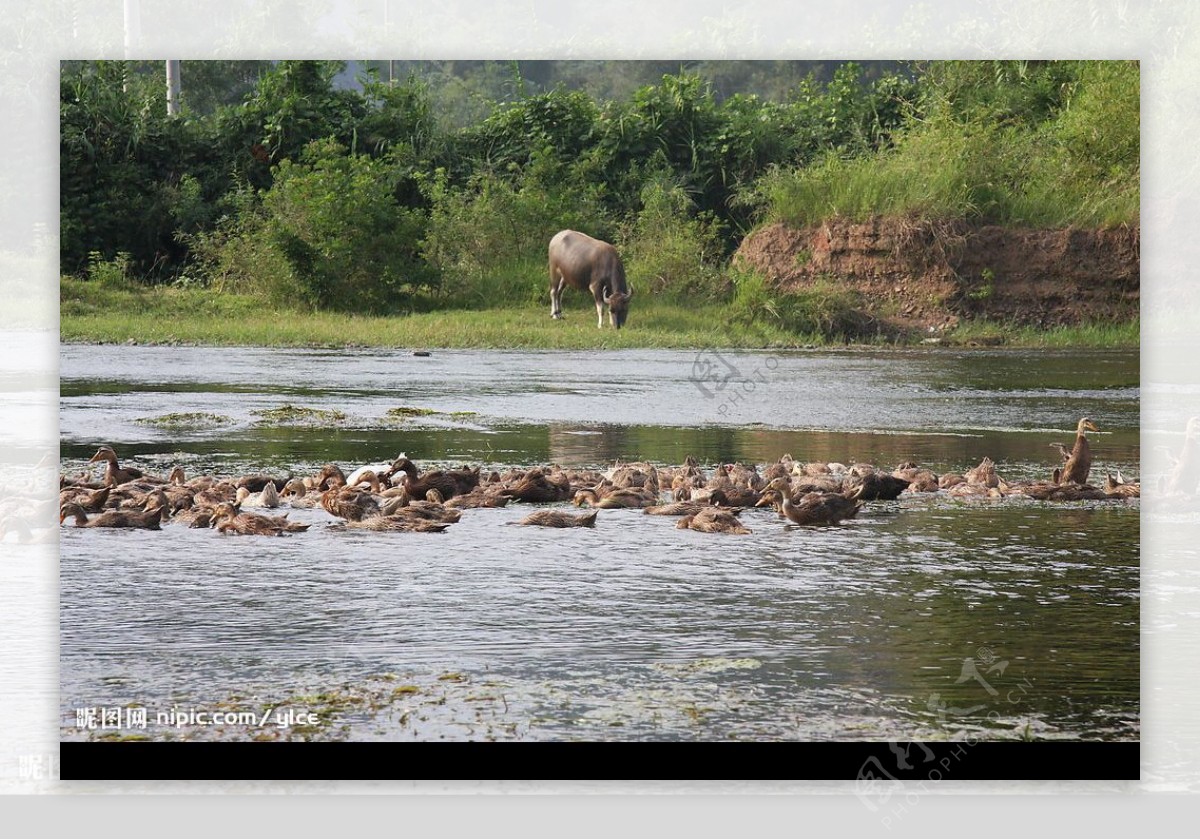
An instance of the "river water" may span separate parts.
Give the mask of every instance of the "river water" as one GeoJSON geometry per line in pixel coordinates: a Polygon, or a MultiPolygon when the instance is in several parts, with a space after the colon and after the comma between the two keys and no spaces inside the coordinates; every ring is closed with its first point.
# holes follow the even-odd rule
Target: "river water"
{"type": "MultiPolygon", "coordinates": [[[[908,493],[896,502],[871,502],[857,519],[829,529],[795,528],[767,511],[746,511],[747,537],[675,530],[673,519],[602,510],[595,530],[509,529],[530,507],[469,511],[443,535],[331,531],[324,511],[294,510],[288,515],[313,527],[286,538],[230,537],[168,524],[160,533],[61,529],[61,707],[65,737],[235,738],[756,739],[1139,738],[1139,503],[1127,501],[1052,504],[1018,500],[976,501],[908,493]],[[285,710],[318,715],[312,727],[270,718],[256,725],[179,722],[189,712],[285,710]],[[149,723],[95,728],[81,710],[144,706],[149,723]]],[[[423,467],[442,464],[610,466],[615,460],[768,462],[787,452],[799,460],[867,461],[889,468],[910,459],[939,472],[965,470],[989,455],[1007,480],[1048,476],[1081,416],[1093,418],[1094,482],[1107,470],[1140,475],[1138,354],[1088,351],[522,352],[434,351],[428,358],[391,350],[282,350],[68,345],[61,352],[61,468],[77,473],[102,442],[148,471],[312,473],[328,460],[350,467],[407,454],[423,467]]]]}

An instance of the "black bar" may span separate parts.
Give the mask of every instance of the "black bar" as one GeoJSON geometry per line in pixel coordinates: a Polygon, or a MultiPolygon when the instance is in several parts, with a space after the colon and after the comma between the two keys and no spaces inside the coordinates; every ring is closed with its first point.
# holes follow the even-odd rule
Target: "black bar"
{"type": "Polygon", "coordinates": [[[527,775],[532,778],[589,779],[602,767],[621,767],[643,780],[731,779],[752,774],[768,761],[782,762],[790,779],[841,779],[862,781],[866,785],[893,780],[1136,780],[1140,778],[1140,742],[931,742],[894,745],[888,742],[667,742],[525,742],[517,743],[449,742],[390,743],[384,742],[61,742],[60,771],[63,780],[387,780],[418,768],[424,778],[452,780],[527,775]]]}

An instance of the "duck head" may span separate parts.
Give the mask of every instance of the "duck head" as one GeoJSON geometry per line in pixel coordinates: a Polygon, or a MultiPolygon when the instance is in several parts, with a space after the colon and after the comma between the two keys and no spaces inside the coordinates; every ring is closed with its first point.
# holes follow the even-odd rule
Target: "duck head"
{"type": "Polygon", "coordinates": [[[89,459],[88,463],[103,461],[107,461],[111,463],[116,463],[117,459],[115,452],[110,446],[103,446],[89,459]]]}

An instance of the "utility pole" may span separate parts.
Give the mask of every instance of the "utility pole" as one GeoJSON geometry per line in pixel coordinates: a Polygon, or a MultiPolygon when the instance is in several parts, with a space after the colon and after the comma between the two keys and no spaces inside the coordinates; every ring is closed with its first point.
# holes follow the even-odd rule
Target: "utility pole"
{"type": "Polygon", "coordinates": [[[140,17],[139,0],[124,0],[123,9],[124,49],[124,58],[128,61],[132,56],[133,49],[140,40],[140,17]]]}
{"type": "Polygon", "coordinates": [[[181,105],[181,85],[180,60],[166,60],[167,95],[167,116],[174,116],[179,114],[181,105]]]}
{"type": "Polygon", "coordinates": [[[133,50],[140,40],[140,17],[139,0],[124,0],[123,9],[124,57],[124,63],[122,77],[122,90],[128,93],[128,79],[131,71],[130,64],[133,50]]]}
{"type": "MultiPolygon", "coordinates": [[[[390,49],[391,44],[390,39],[390,4],[389,0],[384,0],[384,41],[386,46],[390,49]]],[[[389,87],[394,86],[395,82],[395,60],[388,60],[388,81],[389,87]]]]}

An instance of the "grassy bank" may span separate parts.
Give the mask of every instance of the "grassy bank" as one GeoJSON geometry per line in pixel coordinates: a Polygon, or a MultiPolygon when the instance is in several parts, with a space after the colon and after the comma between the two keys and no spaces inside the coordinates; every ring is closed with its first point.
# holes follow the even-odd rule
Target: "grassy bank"
{"type": "Polygon", "coordinates": [[[1140,318],[1128,322],[1087,324],[1040,329],[1035,327],[1017,326],[992,322],[965,322],[949,336],[950,343],[961,346],[1004,346],[1052,349],[1081,348],[1110,349],[1137,349],[1140,345],[1140,318]]]}
{"type": "Polygon", "coordinates": [[[548,305],[481,310],[449,310],[392,317],[373,317],[338,313],[272,309],[253,297],[172,288],[114,289],[64,278],[61,311],[62,341],[165,343],[282,346],[337,346],[354,345],[408,347],[566,349],[647,347],[654,348],[795,346],[821,342],[819,336],[799,336],[771,326],[730,324],[725,306],[690,307],[635,300],[629,328],[597,330],[594,310],[578,296],[564,302],[564,320],[551,320],[548,305]]]}
{"type": "MultiPolygon", "coordinates": [[[[63,277],[60,334],[64,342],[171,343],[235,346],[354,346],[541,349],[638,348],[780,348],[840,344],[817,334],[795,334],[771,323],[733,321],[728,306],[720,304],[688,307],[645,299],[635,301],[626,330],[596,329],[593,309],[577,297],[564,301],[565,319],[553,322],[545,305],[483,310],[451,310],[396,317],[374,317],[275,309],[254,297],[175,288],[112,287],[63,277]]],[[[1140,337],[1137,321],[1126,324],[1085,326],[1042,331],[996,324],[968,324],[944,338],[946,343],[991,346],[1136,348],[1140,337]]]]}

